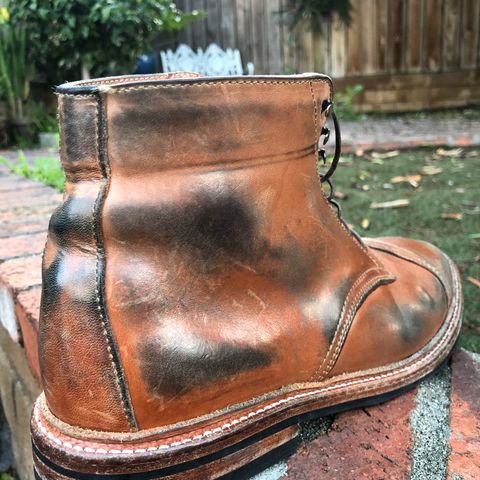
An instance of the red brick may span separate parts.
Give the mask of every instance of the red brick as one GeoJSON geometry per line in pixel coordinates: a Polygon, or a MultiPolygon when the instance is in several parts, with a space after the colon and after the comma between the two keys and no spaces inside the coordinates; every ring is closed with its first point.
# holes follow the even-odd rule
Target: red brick
{"type": "Polygon", "coordinates": [[[40,376],[38,350],[38,326],[41,292],[40,286],[23,292],[18,295],[15,307],[15,312],[21,329],[23,342],[29,366],[36,380],[40,385],[40,376]]]}
{"type": "Polygon", "coordinates": [[[3,205],[5,201],[9,201],[11,199],[18,199],[19,195],[25,190],[25,194],[31,196],[29,197],[40,195],[46,193],[58,193],[53,189],[43,184],[37,182],[32,186],[28,184],[22,187],[17,185],[18,182],[12,182],[13,184],[11,189],[5,190],[0,190],[0,205],[3,205]]]}
{"type": "Polygon", "coordinates": [[[328,433],[321,436],[300,449],[298,453],[288,461],[288,478],[302,480],[325,478],[348,480],[364,479],[375,480],[403,480],[407,478],[410,466],[411,432],[409,424],[409,417],[415,406],[416,389],[382,405],[355,410],[338,415],[328,433]]]}
{"type": "Polygon", "coordinates": [[[0,177],[0,192],[9,191],[14,191],[20,188],[37,188],[39,184],[38,182],[28,179],[14,175],[9,175],[4,177],[4,176],[0,177]]]}
{"type": "Polygon", "coordinates": [[[62,198],[61,194],[55,194],[47,190],[42,194],[30,197],[27,192],[31,189],[21,190],[14,195],[16,196],[5,202],[0,202],[0,210],[6,210],[12,208],[25,207],[44,205],[56,205],[60,202],[62,198]]]}
{"type": "Polygon", "coordinates": [[[46,232],[40,233],[0,239],[0,261],[8,260],[12,258],[42,253],[46,239],[46,232]]]}
{"type": "Polygon", "coordinates": [[[47,229],[50,216],[35,216],[31,218],[24,221],[19,220],[11,222],[2,222],[2,227],[0,231],[0,238],[4,238],[34,233],[37,233],[48,230],[47,229]]]}
{"type": "Polygon", "coordinates": [[[451,424],[451,433],[450,444],[451,452],[449,460],[449,478],[453,478],[454,473],[465,480],[480,480],[480,365],[474,361],[470,355],[464,351],[459,351],[453,358],[452,365],[451,424]]]}
{"type": "Polygon", "coordinates": [[[17,259],[8,260],[0,264],[0,281],[9,286],[15,291],[19,291],[27,289],[33,286],[41,284],[41,263],[42,259],[41,255],[34,255],[34,256],[15,258],[17,259]]]}
{"type": "Polygon", "coordinates": [[[45,205],[37,205],[33,204],[29,206],[25,206],[21,207],[2,210],[0,208],[0,223],[3,225],[10,222],[27,221],[33,218],[37,218],[40,216],[51,215],[52,211],[59,205],[50,203],[45,205]]]}

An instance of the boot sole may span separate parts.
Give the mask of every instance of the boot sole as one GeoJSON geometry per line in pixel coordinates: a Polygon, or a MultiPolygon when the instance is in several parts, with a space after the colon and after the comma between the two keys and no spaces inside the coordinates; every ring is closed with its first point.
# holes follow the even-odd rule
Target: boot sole
{"type": "Polygon", "coordinates": [[[438,332],[423,349],[404,360],[384,367],[331,378],[321,382],[291,387],[289,391],[256,402],[250,405],[199,424],[165,429],[161,432],[152,430],[130,434],[86,431],[62,423],[50,413],[42,394],[35,404],[32,419],[32,442],[36,479],[73,480],[168,480],[208,478],[239,478],[243,479],[294,451],[298,441],[299,421],[384,402],[414,387],[418,382],[438,368],[448,358],[460,331],[462,310],[461,289],[458,271],[452,264],[454,295],[446,320],[438,332]]]}

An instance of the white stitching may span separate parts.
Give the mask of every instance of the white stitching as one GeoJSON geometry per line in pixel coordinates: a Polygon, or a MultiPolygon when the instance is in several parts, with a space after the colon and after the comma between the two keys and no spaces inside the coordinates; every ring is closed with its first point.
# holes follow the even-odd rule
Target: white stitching
{"type": "MultiPolygon", "coordinates": [[[[343,383],[321,388],[311,391],[300,393],[277,401],[239,418],[226,423],[219,427],[223,431],[231,429],[231,425],[236,425],[244,422],[250,418],[265,412],[270,409],[298,399],[304,398],[349,386],[365,383],[390,377],[413,367],[424,362],[435,354],[443,345],[445,339],[449,337],[451,331],[458,325],[453,322],[458,310],[459,304],[457,301],[451,315],[452,320],[440,341],[432,350],[416,361],[397,370],[378,375],[373,375],[366,378],[348,381],[343,383]]],[[[46,436],[52,436],[60,441],[64,447],[71,449],[71,443],[59,439],[46,429],[41,420],[39,413],[40,409],[38,401],[35,403],[33,416],[41,432],[46,436]]],[[[102,448],[93,449],[95,453],[108,454],[120,454],[133,451],[130,449],[122,449],[120,448],[107,450],[102,448]]],[[[146,451],[155,451],[173,448],[177,442],[174,442],[153,447],[148,447],[146,451]]],[[[188,439],[193,441],[202,439],[212,435],[212,430],[207,430],[188,439]]],[[[455,298],[458,299],[459,288],[458,278],[455,274],[454,281],[455,298]]],[[[72,450],[87,452],[86,448],[91,448],[75,444],[72,450]]],[[[405,379],[418,373],[414,372],[405,379]]]]}
{"type": "MultiPolygon", "coordinates": [[[[96,207],[100,197],[102,194],[102,186],[100,186],[95,202],[93,203],[92,214],[92,229],[93,239],[96,249],[95,274],[95,287],[96,305],[101,323],[103,336],[104,336],[107,348],[108,356],[113,369],[115,382],[122,406],[128,425],[130,425],[130,421],[127,412],[127,407],[122,394],[120,380],[112,353],[112,348],[109,340],[106,323],[101,307],[99,284],[99,260],[101,252],[101,247],[98,243],[95,228],[98,221],[96,213],[96,207]]],[[[96,106],[95,125],[95,150],[99,156],[99,144],[98,137],[100,133],[98,106],[96,106]]],[[[102,182],[106,182],[106,179],[102,177],[102,182]]],[[[98,162],[100,162],[100,158],[98,158],[98,162]]]]}
{"type": "Polygon", "coordinates": [[[323,378],[330,371],[339,355],[350,327],[353,322],[355,318],[355,313],[362,299],[364,294],[368,292],[373,285],[378,281],[382,279],[389,278],[385,276],[383,277],[376,277],[371,280],[365,284],[363,288],[359,291],[348,311],[345,317],[346,319],[343,323],[343,328],[340,339],[336,346],[335,350],[329,361],[328,365],[319,373],[323,378]]]}

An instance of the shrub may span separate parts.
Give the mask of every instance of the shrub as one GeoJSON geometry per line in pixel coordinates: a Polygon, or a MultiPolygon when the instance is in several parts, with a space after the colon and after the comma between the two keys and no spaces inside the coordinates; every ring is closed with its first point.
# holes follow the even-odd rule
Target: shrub
{"type": "Polygon", "coordinates": [[[64,187],[65,178],[63,170],[58,160],[52,157],[40,157],[35,159],[33,165],[28,162],[23,152],[19,150],[17,162],[10,162],[4,158],[0,158],[0,163],[4,163],[12,172],[25,177],[36,180],[53,187],[60,191],[63,191],[64,187]]]}
{"type": "Polygon", "coordinates": [[[29,35],[29,46],[37,63],[38,71],[45,74],[48,82],[56,84],[87,77],[91,75],[100,76],[112,73],[122,73],[132,70],[140,54],[151,49],[151,43],[160,31],[179,31],[190,21],[200,16],[199,12],[185,13],[178,9],[171,0],[74,0],[11,0],[9,6],[12,22],[27,24],[29,35]]]}

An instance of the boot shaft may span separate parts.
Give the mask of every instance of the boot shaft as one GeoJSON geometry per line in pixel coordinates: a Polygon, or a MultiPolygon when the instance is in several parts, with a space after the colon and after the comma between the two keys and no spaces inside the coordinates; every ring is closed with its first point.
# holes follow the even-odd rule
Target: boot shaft
{"type": "MultiPolygon", "coordinates": [[[[336,218],[318,184],[316,168],[317,141],[326,118],[321,105],[331,97],[331,83],[324,75],[237,79],[153,79],[138,84],[127,78],[67,85],[59,88],[62,162],[67,176],[65,201],[52,216],[45,253],[40,337],[42,374],[46,396],[52,412],[64,421],[87,428],[120,431],[158,426],[158,419],[151,417],[151,404],[162,415],[164,424],[183,420],[181,408],[170,411],[164,405],[172,398],[182,398],[183,406],[202,416],[201,405],[216,397],[215,409],[239,400],[238,392],[221,391],[221,379],[254,371],[255,383],[249,377],[245,399],[262,393],[263,382],[286,367],[282,354],[271,348],[272,342],[288,342],[293,328],[308,333],[310,324],[323,323],[323,335],[312,334],[311,350],[298,354],[307,371],[327,349],[347,293],[353,285],[375,281],[386,273],[336,218]]],[[[278,375],[278,389],[285,378],[278,375]]],[[[299,369],[292,363],[292,376],[299,369]]]]}

